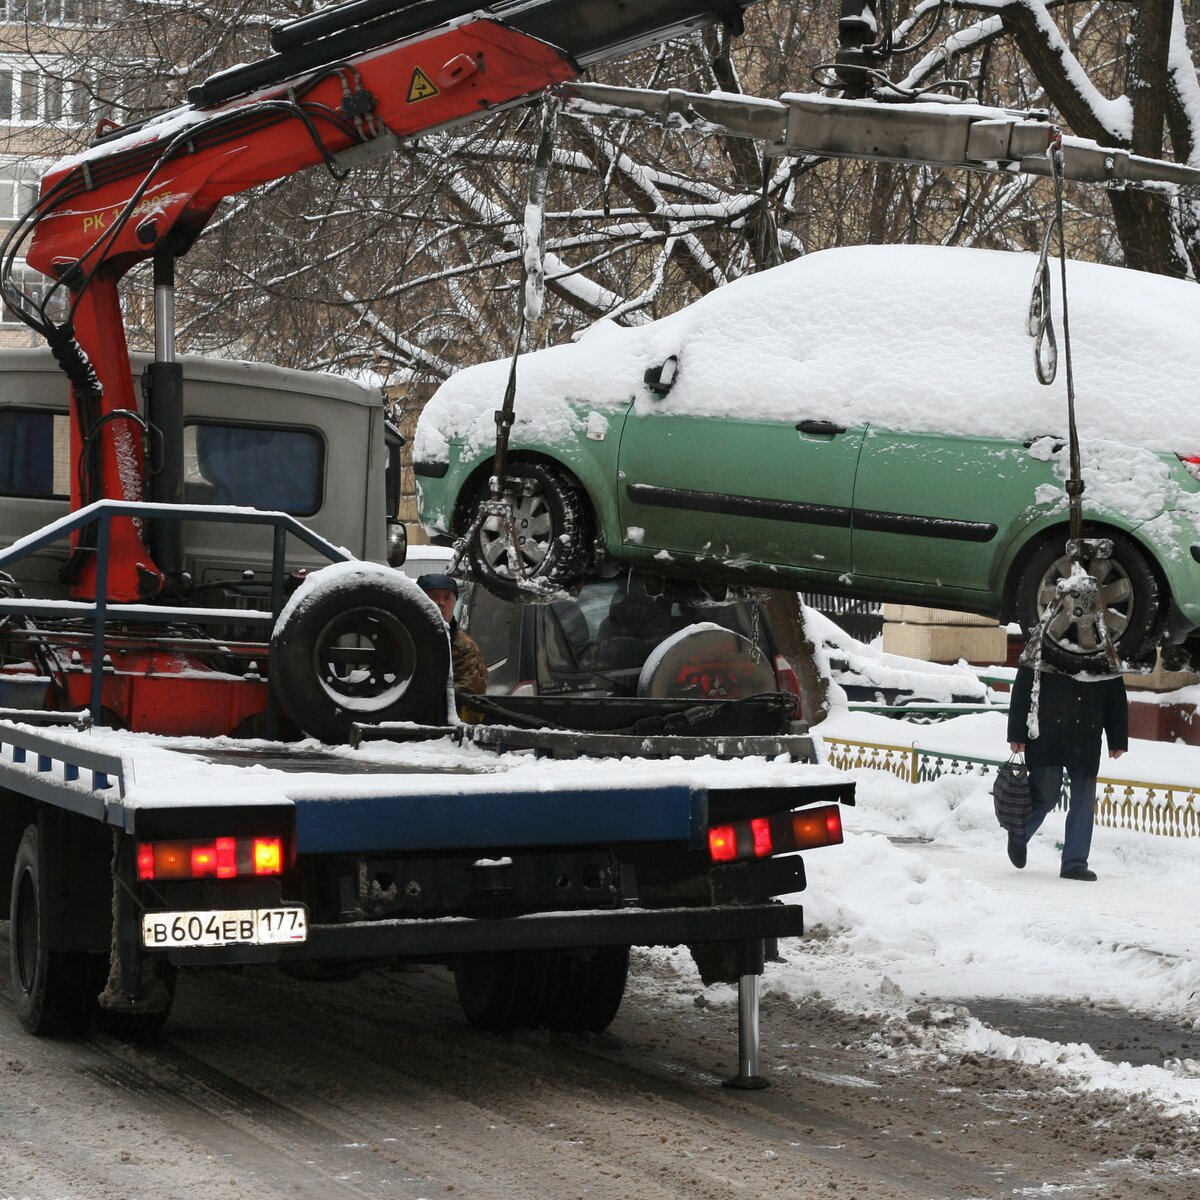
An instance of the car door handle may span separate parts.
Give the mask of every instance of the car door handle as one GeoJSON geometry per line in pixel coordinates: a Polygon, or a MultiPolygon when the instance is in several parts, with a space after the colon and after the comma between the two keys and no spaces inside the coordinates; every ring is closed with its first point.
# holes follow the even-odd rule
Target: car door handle
{"type": "Polygon", "coordinates": [[[836,435],[846,431],[846,427],[830,421],[818,420],[804,420],[797,423],[795,428],[802,433],[824,435],[836,435]]]}

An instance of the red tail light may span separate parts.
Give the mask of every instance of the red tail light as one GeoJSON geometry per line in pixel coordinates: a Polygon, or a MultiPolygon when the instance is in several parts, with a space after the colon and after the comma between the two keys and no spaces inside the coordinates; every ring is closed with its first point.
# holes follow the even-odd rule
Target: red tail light
{"type": "Polygon", "coordinates": [[[191,876],[195,878],[216,875],[217,867],[217,852],[214,844],[193,846],[191,852],[191,876]]]}
{"type": "Polygon", "coordinates": [[[1177,457],[1195,480],[1200,481],[1200,455],[1187,455],[1177,454],[1177,457]]]}
{"type": "Polygon", "coordinates": [[[215,843],[216,859],[216,874],[218,878],[231,878],[237,876],[237,844],[234,838],[218,838],[215,843]]]}
{"type": "Polygon", "coordinates": [[[751,820],[750,824],[753,843],[753,852],[756,857],[766,857],[772,855],[774,851],[774,847],[769,820],[761,818],[751,820]]]}
{"type": "Polygon", "coordinates": [[[712,827],[708,833],[710,856],[713,862],[731,862],[842,843],[843,837],[840,810],[835,804],[712,827]]]}
{"type": "Polygon", "coordinates": [[[711,858],[716,862],[723,862],[732,861],[738,857],[736,832],[733,825],[711,827],[708,832],[708,839],[711,858]]]}
{"type": "Polygon", "coordinates": [[[834,805],[817,809],[797,812],[792,815],[792,833],[798,849],[811,848],[824,845],[839,843],[843,840],[840,812],[834,805]]]}
{"type": "Polygon", "coordinates": [[[255,838],[220,837],[213,840],[195,840],[164,842],[139,842],[136,851],[137,877],[140,881],[209,878],[234,878],[239,876],[278,875],[284,871],[284,843],[281,837],[255,838]]]}
{"type": "Polygon", "coordinates": [[[797,718],[801,715],[800,703],[801,699],[801,692],[799,680],[797,674],[786,657],[782,655],[774,655],[773,666],[777,686],[780,691],[789,693],[795,696],[797,701],[796,710],[797,718]]]}

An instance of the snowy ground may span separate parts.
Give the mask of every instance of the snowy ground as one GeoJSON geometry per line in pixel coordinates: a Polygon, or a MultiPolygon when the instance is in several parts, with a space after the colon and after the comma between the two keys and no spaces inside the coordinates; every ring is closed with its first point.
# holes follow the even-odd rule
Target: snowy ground
{"type": "MultiPolygon", "coordinates": [[[[788,963],[771,967],[767,984],[796,1001],[819,1000],[844,1011],[877,1015],[882,1032],[903,1025],[909,1048],[936,1056],[974,1054],[1053,1069],[1072,1089],[1113,1089],[1154,1099],[1169,1111],[1200,1118],[1200,1053],[1136,1067],[1099,1057],[1090,1046],[1037,1037],[1009,1037],[969,1015],[972,1002],[1003,1000],[1125,1010],[1196,1029],[1200,1050],[1200,972],[1197,912],[1200,895],[1200,842],[1097,827],[1091,861],[1100,878],[1094,885],[1059,879],[1057,842],[1062,836],[1063,814],[1053,814],[1030,847],[1028,868],[1019,873],[1007,862],[986,779],[953,776],[916,786],[877,771],[857,771],[859,807],[845,814],[846,846],[807,854],[808,890],[802,895],[810,935],[787,949],[788,963]]],[[[872,715],[838,711],[818,731],[830,737],[932,746],[994,757],[1004,754],[1004,718],[999,713],[962,717],[938,726],[913,726],[872,715]]],[[[1200,767],[1200,748],[1135,741],[1119,764],[1104,759],[1101,773],[1141,779],[1192,778],[1200,767]]]]}
{"type": "MultiPolygon", "coordinates": [[[[1062,817],[1051,818],[1022,873],[1009,867],[984,780],[960,776],[914,787],[882,773],[858,771],[859,807],[845,812],[846,844],[805,854],[807,937],[782,942],[784,962],[767,965],[762,1029],[767,1092],[729,1092],[718,1085],[735,1064],[736,994],[729,986],[704,988],[686,951],[638,950],[626,1000],[610,1032],[598,1038],[531,1034],[501,1039],[469,1028],[457,1009],[452,978],[442,967],[374,969],[349,982],[303,983],[270,968],[186,974],[162,1042],[128,1047],[96,1032],[83,1043],[29,1038],[18,1026],[6,978],[0,977],[0,1194],[39,1200],[241,1200],[425,1200],[450,1193],[476,1200],[564,1200],[601,1195],[653,1200],[728,1200],[733,1196],[845,1195],[861,1200],[995,1200],[1061,1194],[1153,1200],[1194,1200],[1200,1173],[1200,996],[1194,923],[1200,843],[1098,828],[1092,861],[1101,878],[1093,885],[1059,880],[1054,842],[1062,817]]],[[[840,710],[822,728],[830,736],[1001,753],[1004,718],[994,713],[920,727],[840,710]]],[[[1200,750],[1138,743],[1119,764],[1130,777],[1153,778],[1172,767],[1194,776],[1200,750]]],[[[8,956],[8,922],[0,922],[0,959],[8,956]]]]}

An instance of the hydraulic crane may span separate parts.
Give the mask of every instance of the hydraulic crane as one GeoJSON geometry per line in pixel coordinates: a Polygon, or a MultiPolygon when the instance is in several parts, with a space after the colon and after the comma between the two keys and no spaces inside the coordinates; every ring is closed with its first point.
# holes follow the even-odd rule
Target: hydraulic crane
{"type": "MultiPolygon", "coordinates": [[[[634,5],[611,0],[503,0],[489,5],[453,0],[352,0],[278,27],[272,34],[275,55],[215,75],[189,92],[190,105],[99,137],[87,151],[58,163],[43,178],[26,260],[69,294],[69,317],[59,325],[47,317],[47,305],[8,290],[8,302],[47,338],[73,385],[72,436],[72,507],[76,510],[102,498],[177,503],[182,499],[180,371],[174,360],[173,284],[175,258],[189,249],[226,197],[322,163],[335,172],[396,149],[403,140],[471,121],[526,100],[606,59],[716,23],[738,31],[743,10],[758,0],[655,0],[634,5]],[[134,265],[154,261],[156,333],[146,416],[139,416],[120,309],[119,281],[134,265]],[[148,489],[145,457],[150,431],[161,451],[148,489]]],[[[127,518],[113,523],[106,598],[114,602],[144,600],[182,588],[177,522],[152,528],[147,546],[137,521],[127,518]]],[[[70,566],[74,596],[95,596],[95,555],[78,544],[70,566]]],[[[28,223],[9,239],[13,253],[28,223]]]]}

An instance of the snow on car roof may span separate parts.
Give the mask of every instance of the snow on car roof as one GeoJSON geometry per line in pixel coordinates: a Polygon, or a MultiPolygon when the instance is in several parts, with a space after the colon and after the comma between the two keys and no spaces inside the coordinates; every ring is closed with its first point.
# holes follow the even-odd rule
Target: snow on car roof
{"type": "MultiPolygon", "coordinates": [[[[524,355],[519,364],[515,437],[518,441],[568,439],[582,432],[578,406],[603,411],[635,402],[637,412],[685,413],[770,420],[808,417],[893,429],[1024,439],[1067,432],[1064,364],[1051,387],[1037,382],[1026,319],[1037,258],[1031,254],[928,246],[871,246],[826,250],[729,284],[668,317],[631,329],[601,321],[576,342],[524,355]],[[665,398],[656,398],[642,382],[644,371],[677,354],[678,380],[665,398]]],[[[1067,277],[1079,428],[1083,437],[1112,438],[1156,451],[1200,452],[1200,287],[1183,280],[1090,263],[1070,262],[1067,277]]],[[[469,453],[490,446],[508,369],[507,360],[466,368],[443,384],[423,412],[413,449],[417,460],[445,458],[448,439],[463,438],[469,453]]],[[[1053,313],[1061,349],[1063,324],[1057,261],[1052,263],[1053,313]]]]}

